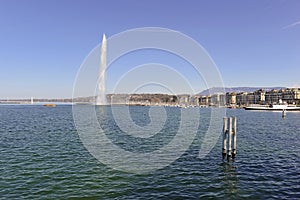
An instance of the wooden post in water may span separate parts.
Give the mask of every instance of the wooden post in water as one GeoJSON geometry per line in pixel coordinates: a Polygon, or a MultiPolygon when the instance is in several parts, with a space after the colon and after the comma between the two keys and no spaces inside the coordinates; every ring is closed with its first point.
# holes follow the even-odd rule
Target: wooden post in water
{"type": "Polygon", "coordinates": [[[285,118],[286,114],[285,108],[284,110],[283,108],[282,114],[282,118],[285,118]]]}
{"type": "Polygon", "coordinates": [[[236,157],[236,144],[237,122],[237,118],[235,117],[228,117],[230,118],[224,117],[223,120],[223,136],[222,151],[222,155],[223,161],[226,157],[226,153],[227,155],[227,160],[229,163],[231,156],[234,161],[236,157]]]}
{"type": "Polygon", "coordinates": [[[236,134],[237,130],[236,132],[237,128],[237,123],[236,119],[237,120],[235,116],[233,119],[233,131],[232,129],[233,135],[233,146],[232,159],[235,160],[236,156],[236,134]]]}
{"type": "Polygon", "coordinates": [[[232,127],[232,117],[229,117],[229,122],[228,135],[228,139],[227,154],[227,161],[229,161],[231,156],[231,151],[232,147],[231,145],[232,127]]]}
{"type": "Polygon", "coordinates": [[[225,159],[226,155],[226,138],[228,133],[227,124],[227,117],[224,117],[223,120],[223,135],[222,133],[223,139],[222,152],[222,156],[223,160],[225,159]]]}

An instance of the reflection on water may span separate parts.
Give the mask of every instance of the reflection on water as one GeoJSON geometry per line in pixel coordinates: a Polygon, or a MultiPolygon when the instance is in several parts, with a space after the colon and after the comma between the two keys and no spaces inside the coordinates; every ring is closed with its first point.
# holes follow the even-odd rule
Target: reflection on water
{"type": "Polygon", "coordinates": [[[226,193],[235,196],[238,192],[238,176],[237,167],[234,162],[223,162],[221,165],[221,166],[223,173],[223,178],[224,188],[226,188],[226,193]]]}

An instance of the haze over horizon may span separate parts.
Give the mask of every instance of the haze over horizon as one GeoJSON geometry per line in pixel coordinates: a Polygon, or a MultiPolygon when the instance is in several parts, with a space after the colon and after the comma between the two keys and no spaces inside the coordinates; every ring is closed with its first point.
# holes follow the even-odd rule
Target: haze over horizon
{"type": "MultiPolygon", "coordinates": [[[[108,38],[125,30],[142,27],[162,27],[178,31],[194,39],[206,50],[216,64],[223,79],[224,87],[300,87],[299,77],[300,71],[300,2],[295,0],[287,1],[278,0],[232,1],[227,2],[211,1],[190,1],[186,4],[179,1],[155,1],[144,2],[136,0],[126,1],[85,1],[81,0],[77,1],[64,0],[60,1],[46,1],[28,0],[24,1],[10,0],[1,0],[0,5],[0,23],[1,27],[0,48],[0,82],[1,88],[0,99],[13,98],[30,98],[31,96],[39,98],[72,98],[73,85],[78,71],[86,56],[100,43],[104,32],[108,38]]],[[[162,63],[172,67],[186,78],[199,92],[206,89],[203,80],[199,79],[189,64],[185,61],[165,52],[149,50],[134,52],[124,56],[115,62],[107,71],[107,93],[112,93],[115,84],[123,74],[139,65],[146,63],[162,63]]],[[[147,88],[151,92],[157,89],[159,93],[165,91],[157,88],[147,88]]]]}

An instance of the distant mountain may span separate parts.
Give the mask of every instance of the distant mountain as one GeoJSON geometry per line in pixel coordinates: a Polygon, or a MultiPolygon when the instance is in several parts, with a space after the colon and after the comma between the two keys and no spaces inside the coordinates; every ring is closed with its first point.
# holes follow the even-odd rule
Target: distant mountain
{"type": "Polygon", "coordinates": [[[225,89],[225,93],[230,92],[234,92],[238,93],[243,92],[252,92],[256,91],[260,89],[262,89],[266,91],[274,90],[285,89],[285,87],[224,87],[226,88],[219,87],[215,87],[208,89],[204,90],[198,94],[203,96],[212,95],[218,93],[223,93],[225,89]]]}

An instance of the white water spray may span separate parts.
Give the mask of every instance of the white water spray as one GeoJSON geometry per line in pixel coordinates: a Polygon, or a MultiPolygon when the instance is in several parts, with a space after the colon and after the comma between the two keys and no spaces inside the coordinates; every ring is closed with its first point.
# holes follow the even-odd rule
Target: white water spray
{"type": "Polygon", "coordinates": [[[107,104],[106,97],[106,56],[107,46],[106,37],[104,33],[103,36],[101,48],[101,52],[100,59],[101,57],[100,66],[98,81],[98,94],[96,102],[96,105],[105,105],[107,104]]]}

